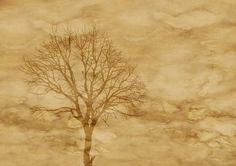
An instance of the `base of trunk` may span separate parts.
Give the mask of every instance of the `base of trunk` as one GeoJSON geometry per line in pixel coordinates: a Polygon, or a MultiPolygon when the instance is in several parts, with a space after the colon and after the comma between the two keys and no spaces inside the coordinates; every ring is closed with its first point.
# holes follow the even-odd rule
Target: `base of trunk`
{"type": "Polygon", "coordinates": [[[95,157],[91,156],[90,152],[91,153],[92,142],[92,138],[93,128],[85,128],[84,130],[85,136],[84,151],[83,159],[84,161],[84,166],[91,166],[93,165],[93,161],[95,157]]]}

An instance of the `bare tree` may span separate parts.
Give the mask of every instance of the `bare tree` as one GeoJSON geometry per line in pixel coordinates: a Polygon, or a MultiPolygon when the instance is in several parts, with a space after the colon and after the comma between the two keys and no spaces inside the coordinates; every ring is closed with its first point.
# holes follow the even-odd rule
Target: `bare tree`
{"type": "Polygon", "coordinates": [[[99,120],[103,120],[106,121],[109,116],[114,113],[117,113],[129,116],[128,108],[132,107],[140,103],[145,92],[143,83],[138,78],[135,73],[135,68],[128,64],[127,60],[121,57],[121,53],[113,46],[112,42],[107,36],[107,35],[96,30],[96,28],[93,28],[88,31],[81,33],[76,33],[72,31],[65,31],[63,34],[51,33],[48,40],[43,43],[37,51],[36,55],[25,57],[25,65],[23,66],[23,70],[26,75],[26,80],[29,85],[36,88],[42,88],[46,93],[51,92],[61,95],[71,103],[72,107],[65,107],[64,111],[70,112],[72,116],[82,124],[85,136],[84,153],[84,166],[92,166],[94,157],[90,155],[92,136],[95,127],[99,120]]]}

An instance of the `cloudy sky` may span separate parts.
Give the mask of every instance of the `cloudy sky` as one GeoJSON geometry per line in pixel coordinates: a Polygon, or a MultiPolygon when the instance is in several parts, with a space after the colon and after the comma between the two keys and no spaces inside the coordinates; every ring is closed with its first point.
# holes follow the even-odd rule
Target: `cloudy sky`
{"type": "Polygon", "coordinates": [[[126,58],[127,57],[137,66],[137,70],[147,85],[151,95],[155,97],[173,101],[190,99],[202,98],[213,106],[219,109],[231,109],[236,108],[236,80],[235,76],[236,66],[236,0],[230,0],[130,0],[22,0],[0,0],[0,7],[0,95],[5,97],[10,96],[31,96],[28,89],[23,82],[23,78],[18,69],[22,62],[23,57],[34,53],[35,48],[47,37],[47,33],[50,32],[52,25],[57,25],[61,27],[70,25],[75,28],[79,28],[88,27],[92,25],[97,25],[99,29],[108,32],[110,36],[126,58]]]}

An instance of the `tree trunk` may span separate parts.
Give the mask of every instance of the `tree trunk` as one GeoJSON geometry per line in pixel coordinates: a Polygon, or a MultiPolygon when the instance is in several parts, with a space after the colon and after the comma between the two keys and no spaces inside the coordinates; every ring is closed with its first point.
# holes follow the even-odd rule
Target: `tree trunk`
{"type": "Polygon", "coordinates": [[[85,138],[84,147],[84,151],[83,158],[84,166],[91,166],[93,165],[93,161],[94,157],[91,156],[90,151],[91,153],[92,138],[93,128],[89,127],[84,127],[85,138]]]}

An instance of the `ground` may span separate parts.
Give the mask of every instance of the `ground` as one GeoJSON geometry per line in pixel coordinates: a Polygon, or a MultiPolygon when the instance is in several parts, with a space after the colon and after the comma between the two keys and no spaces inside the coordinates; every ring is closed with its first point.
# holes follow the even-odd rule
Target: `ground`
{"type": "MultiPolygon", "coordinates": [[[[194,165],[232,166],[236,164],[236,153],[235,149],[236,143],[236,123],[235,118],[230,115],[222,117],[215,114],[210,114],[198,115],[199,119],[193,119],[187,115],[180,109],[175,112],[157,111],[154,115],[147,114],[139,118],[121,118],[110,120],[109,127],[101,122],[97,127],[93,136],[93,146],[92,155],[96,156],[94,165],[98,166],[106,164],[117,166],[119,165],[124,166],[136,165],[143,166],[153,166],[157,165],[164,166],[183,166],[194,165]]],[[[83,133],[79,124],[73,119],[68,118],[63,120],[56,118],[48,118],[54,114],[39,117],[35,115],[25,102],[17,101],[19,102],[2,109],[1,113],[0,138],[0,165],[5,166],[18,166],[36,165],[34,166],[56,165],[61,166],[65,164],[69,166],[82,165],[83,133]],[[25,116],[21,115],[24,110],[25,116]]]]}

